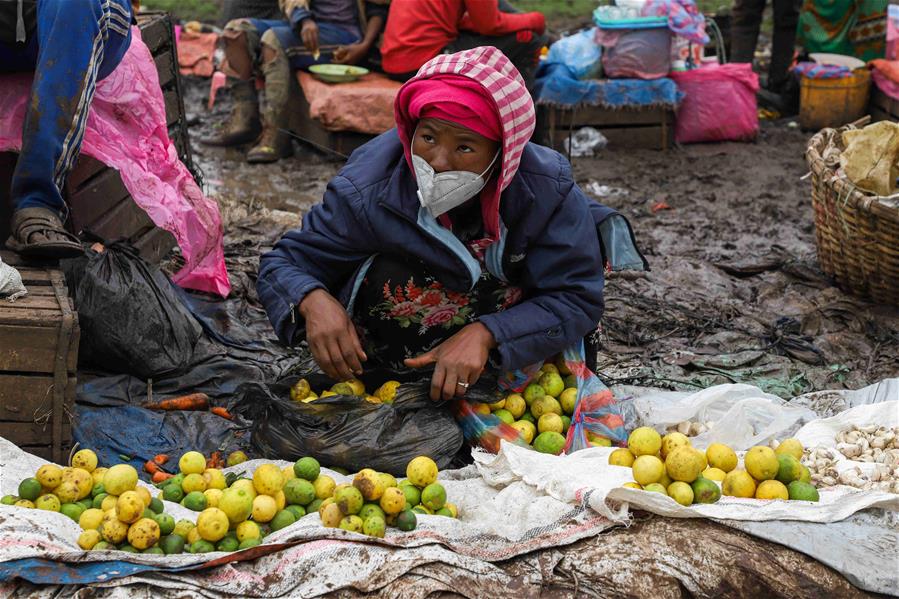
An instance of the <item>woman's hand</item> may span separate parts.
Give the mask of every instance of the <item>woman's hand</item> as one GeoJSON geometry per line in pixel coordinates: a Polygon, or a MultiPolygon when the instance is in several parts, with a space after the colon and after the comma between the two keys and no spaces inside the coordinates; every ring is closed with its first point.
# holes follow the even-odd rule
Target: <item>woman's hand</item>
{"type": "Polygon", "coordinates": [[[343,305],[322,288],[308,293],[298,307],[299,313],[305,320],[307,342],[316,362],[327,375],[336,381],[344,381],[363,374],[361,362],[367,361],[367,357],[362,348],[353,324],[343,305]]]}
{"type": "Polygon", "coordinates": [[[360,63],[365,57],[368,51],[367,47],[360,43],[357,43],[338,47],[334,52],[333,57],[333,63],[355,65],[360,63]]]}
{"type": "Polygon", "coordinates": [[[412,368],[422,368],[435,363],[434,373],[432,377],[430,396],[432,400],[448,400],[456,396],[464,396],[468,386],[476,383],[483,371],[487,361],[490,349],[496,346],[496,342],[491,332],[480,322],[468,325],[432,350],[414,358],[405,360],[406,366],[412,368]],[[465,383],[464,386],[457,383],[465,383]]]}

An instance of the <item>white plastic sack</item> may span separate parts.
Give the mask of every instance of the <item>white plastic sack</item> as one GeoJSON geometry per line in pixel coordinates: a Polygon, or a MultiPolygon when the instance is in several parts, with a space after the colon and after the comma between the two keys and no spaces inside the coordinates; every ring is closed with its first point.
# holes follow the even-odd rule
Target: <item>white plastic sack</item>
{"type": "Polygon", "coordinates": [[[565,64],[578,79],[589,79],[598,77],[601,70],[601,63],[602,49],[595,41],[595,27],[563,38],[551,45],[546,58],[548,62],[565,64]]]}
{"type": "Polygon", "coordinates": [[[667,392],[651,393],[634,398],[633,403],[640,424],[653,427],[663,434],[667,427],[684,421],[713,422],[710,430],[690,439],[694,447],[703,448],[714,442],[724,443],[736,450],[747,450],[752,446],[766,444],[774,439],[780,440],[793,434],[801,425],[816,419],[816,414],[807,407],[793,406],[776,396],[765,393],[756,387],[743,384],[728,384],[715,386],[681,398],[667,392]]]}
{"type": "Polygon", "coordinates": [[[23,284],[20,273],[13,267],[4,263],[0,258],[0,298],[6,298],[9,302],[13,302],[27,294],[27,291],[23,284]]]}

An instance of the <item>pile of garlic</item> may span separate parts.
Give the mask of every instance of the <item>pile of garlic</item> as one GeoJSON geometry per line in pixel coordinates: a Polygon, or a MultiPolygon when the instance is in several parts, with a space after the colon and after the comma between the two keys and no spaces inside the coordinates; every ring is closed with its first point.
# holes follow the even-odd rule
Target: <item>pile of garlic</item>
{"type": "Polygon", "coordinates": [[[713,422],[683,421],[675,425],[671,425],[666,428],[666,433],[677,432],[689,437],[695,437],[713,428],[714,424],[713,422]]]}
{"type": "Polygon", "coordinates": [[[899,429],[870,425],[860,427],[856,425],[837,434],[835,438],[837,445],[835,449],[823,447],[807,449],[801,461],[810,470],[812,483],[824,487],[842,484],[865,490],[878,490],[899,494],[899,429]],[[863,469],[857,466],[839,473],[835,467],[838,456],[837,452],[850,460],[858,462],[867,462],[873,465],[863,469]]]}

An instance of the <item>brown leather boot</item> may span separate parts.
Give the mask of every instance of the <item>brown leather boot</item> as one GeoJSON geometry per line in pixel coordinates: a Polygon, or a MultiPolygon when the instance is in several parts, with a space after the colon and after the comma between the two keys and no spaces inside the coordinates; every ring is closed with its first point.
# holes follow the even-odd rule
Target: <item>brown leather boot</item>
{"type": "Polygon", "coordinates": [[[291,141],[287,133],[275,126],[265,123],[262,135],[256,145],[247,153],[247,163],[272,163],[278,161],[279,159],[291,156],[293,152],[291,141]]]}
{"type": "Polygon", "coordinates": [[[201,139],[201,143],[212,146],[233,146],[251,143],[259,137],[262,127],[260,122],[258,98],[255,89],[253,80],[235,80],[230,87],[233,100],[233,105],[229,119],[223,130],[219,135],[201,139]]]}

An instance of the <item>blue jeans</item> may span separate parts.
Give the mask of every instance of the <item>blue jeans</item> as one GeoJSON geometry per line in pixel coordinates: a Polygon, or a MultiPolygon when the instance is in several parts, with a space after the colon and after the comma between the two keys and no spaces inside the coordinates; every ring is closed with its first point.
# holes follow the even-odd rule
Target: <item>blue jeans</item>
{"type": "MultiPolygon", "coordinates": [[[[260,36],[271,28],[275,33],[290,62],[291,67],[295,69],[305,69],[314,64],[326,64],[332,62],[333,51],[322,51],[318,61],[314,60],[311,54],[306,51],[302,40],[291,27],[287,20],[248,19],[257,30],[260,36]]],[[[361,41],[359,35],[345,28],[326,22],[316,21],[319,31],[319,46],[338,45],[347,45],[361,41]]]]}
{"type": "Polygon", "coordinates": [[[14,209],[41,207],[63,213],[67,209],[61,194],[65,179],[77,159],[87,123],[88,113],[97,82],[110,74],[119,63],[130,45],[131,9],[130,0],[41,0],[37,5],[37,30],[28,34],[24,43],[0,44],[0,72],[35,72],[30,101],[23,128],[22,147],[12,179],[11,194],[14,209]]]}

